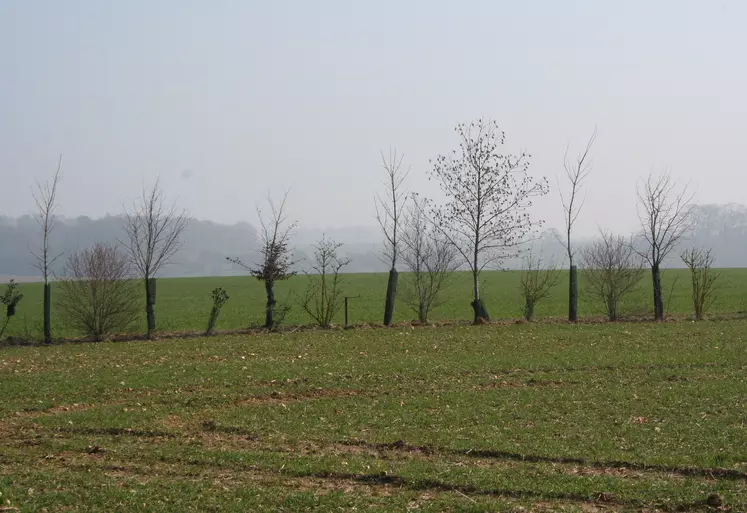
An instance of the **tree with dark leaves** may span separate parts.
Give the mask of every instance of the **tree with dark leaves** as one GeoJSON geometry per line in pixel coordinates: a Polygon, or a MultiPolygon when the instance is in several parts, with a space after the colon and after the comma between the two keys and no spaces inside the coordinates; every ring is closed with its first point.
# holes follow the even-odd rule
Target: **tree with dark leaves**
{"type": "Polygon", "coordinates": [[[226,258],[231,262],[243,268],[257,279],[264,282],[266,294],[265,321],[264,328],[271,329],[275,328],[278,320],[275,315],[277,304],[275,296],[275,286],[276,282],[290,278],[297,273],[291,269],[294,263],[292,252],[289,245],[292,234],[298,223],[287,221],[286,206],[288,193],[286,192],[279,207],[269,198],[270,213],[268,217],[264,217],[260,209],[257,209],[261,227],[260,234],[261,245],[260,250],[260,261],[253,265],[249,265],[236,258],[226,258]]]}

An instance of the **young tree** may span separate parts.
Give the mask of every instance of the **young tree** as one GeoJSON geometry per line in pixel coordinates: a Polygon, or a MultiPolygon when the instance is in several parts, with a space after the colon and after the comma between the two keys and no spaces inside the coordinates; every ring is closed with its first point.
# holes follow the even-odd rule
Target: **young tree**
{"type": "Polygon", "coordinates": [[[585,200],[578,197],[582,184],[593,168],[593,164],[590,158],[590,152],[596,138],[597,133],[595,129],[587,143],[585,149],[572,160],[568,157],[568,146],[564,156],[564,169],[571,188],[566,197],[559,186],[561,201],[564,210],[565,232],[565,246],[569,261],[569,322],[576,322],[578,315],[578,291],[577,268],[574,259],[576,252],[572,246],[572,229],[583,205],[585,200]]]}
{"type": "Polygon", "coordinates": [[[344,298],[342,288],[342,269],[350,263],[350,259],[340,257],[337,250],[343,245],[323,236],[321,240],[314,246],[315,250],[314,256],[315,262],[307,273],[308,285],[304,295],[300,296],[299,301],[301,306],[321,328],[329,328],[335,316],[343,306],[344,298]]]}
{"type": "Polygon", "coordinates": [[[133,202],[131,209],[125,208],[125,219],[124,228],[127,238],[122,243],[126,250],[133,268],[143,281],[146,294],[147,336],[150,340],[156,327],[155,308],[156,297],[155,280],[160,270],[169,263],[183,246],[182,236],[189,223],[186,211],[177,209],[175,204],[167,206],[158,180],[151,190],[144,189],[140,200],[133,202]]]}
{"type": "Polygon", "coordinates": [[[684,251],[681,255],[681,259],[690,271],[692,288],[692,298],[696,321],[702,320],[714,302],[715,284],[720,274],[712,270],[714,259],[710,249],[693,248],[684,251]]]}
{"type": "Polygon", "coordinates": [[[227,302],[230,299],[226,291],[221,287],[217,287],[211,292],[212,305],[205,334],[209,336],[213,334],[214,328],[222,308],[227,302]]]}
{"type": "Polygon", "coordinates": [[[132,276],[129,258],[116,246],[98,243],[93,248],[77,251],[68,257],[64,275],[58,280],[61,291],[60,307],[65,313],[65,318],[71,327],[98,341],[103,340],[106,335],[127,330],[137,317],[138,301],[137,285],[132,276]]]}
{"type": "Polygon", "coordinates": [[[17,283],[11,278],[9,282],[6,286],[6,289],[2,296],[0,296],[0,304],[4,305],[6,311],[5,313],[6,317],[4,322],[0,328],[0,341],[10,322],[11,318],[15,316],[18,303],[22,300],[23,296],[17,289],[17,283]]]}
{"type": "Polygon", "coordinates": [[[676,248],[684,234],[690,229],[692,221],[690,202],[693,196],[687,194],[687,187],[677,192],[676,185],[669,173],[664,173],[656,177],[650,174],[643,186],[639,186],[637,193],[639,201],[638,214],[642,229],[643,249],[638,252],[647,262],[651,269],[653,285],[654,315],[657,322],[664,319],[664,306],[661,276],[662,272],[661,266],[665,258],[676,248]]]}
{"type": "Polygon", "coordinates": [[[270,206],[270,214],[268,218],[263,217],[261,210],[257,208],[261,229],[260,233],[261,247],[259,251],[261,256],[260,262],[254,265],[247,265],[239,259],[227,258],[231,262],[236,264],[244,269],[257,279],[264,282],[266,294],[265,323],[265,328],[271,329],[276,326],[275,312],[277,304],[274,287],[277,281],[286,280],[297,273],[290,270],[294,263],[290,246],[289,245],[293,230],[298,226],[296,222],[289,223],[287,218],[286,207],[288,192],[286,192],[278,208],[269,197],[268,202],[270,206]]]}
{"type": "Polygon", "coordinates": [[[47,181],[43,183],[36,181],[36,191],[32,193],[37,209],[35,217],[42,231],[42,244],[39,252],[31,252],[35,260],[34,266],[42,273],[44,282],[43,309],[43,334],[45,343],[51,342],[51,285],[49,279],[51,275],[53,264],[61,257],[62,253],[53,254],[50,247],[50,237],[55,225],[55,218],[54,214],[58,206],[56,200],[58,185],[62,177],[61,170],[62,155],[60,155],[57,168],[51,183],[47,181]]]}
{"type": "Polygon", "coordinates": [[[529,155],[524,152],[518,156],[500,153],[500,147],[505,143],[505,134],[498,129],[496,122],[480,119],[467,125],[459,124],[455,129],[461,141],[459,152],[455,151],[449,156],[438,156],[429,175],[438,182],[447,202],[434,213],[434,221],[439,230],[454,247],[471,270],[473,282],[473,306],[475,324],[489,320],[489,315],[480,297],[479,278],[481,271],[489,266],[496,266],[504,258],[516,252],[516,248],[542,221],[532,221],[527,211],[533,196],[543,195],[548,192],[548,184],[545,178],[537,180],[528,175],[529,155]]]}
{"type": "Polygon", "coordinates": [[[524,257],[523,267],[520,278],[520,289],[525,300],[524,316],[527,321],[532,321],[534,316],[534,310],[536,305],[539,301],[548,297],[552,288],[558,284],[561,278],[560,270],[551,262],[546,265],[541,249],[537,256],[530,250],[528,254],[524,257]]]}
{"type": "Polygon", "coordinates": [[[457,267],[455,250],[437,229],[431,225],[427,215],[428,201],[414,193],[408,207],[404,213],[402,239],[403,247],[402,258],[409,272],[399,295],[400,299],[416,313],[420,323],[427,323],[429,312],[445,302],[440,293],[457,267]]]}
{"type": "Polygon", "coordinates": [[[620,236],[615,236],[603,231],[600,238],[582,250],[582,258],[590,295],[602,302],[604,311],[607,315],[610,321],[617,321],[619,312],[618,307],[622,298],[632,292],[643,277],[643,262],[632,246],[631,242],[620,236]]]}
{"type": "Polygon", "coordinates": [[[387,160],[382,152],[381,156],[384,168],[387,176],[385,181],[386,191],[386,200],[377,194],[375,203],[376,209],[376,218],[385,236],[385,243],[383,253],[383,258],[390,267],[385,304],[384,325],[391,326],[393,319],[398,278],[396,266],[398,257],[400,240],[399,231],[402,211],[407,200],[407,192],[402,190],[402,183],[410,172],[402,170],[403,155],[398,156],[396,150],[390,152],[387,160]]]}

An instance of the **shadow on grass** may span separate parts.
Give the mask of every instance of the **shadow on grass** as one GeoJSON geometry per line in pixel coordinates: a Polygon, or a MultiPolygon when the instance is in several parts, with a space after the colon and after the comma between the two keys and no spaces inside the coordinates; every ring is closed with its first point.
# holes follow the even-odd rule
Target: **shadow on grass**
{"type": "Polygon", "coordinates": [[[82,427],[78,428],[74,427],[72,428],[55,428],[55,431],[60,432],[84,435],[113,436],[128,436],[146,438],[176,438],[176,434],[164,431],[150,430],[143,430],[117,427],[101,428],[82,427]]]}
{"type": "Polygon", "coordinates": [[[747,481],[747,473],[731,469],[657,465],[649,465],[642,463],[619,461],[590,461],[582,458],[566,457],[553,457],[534,455],[526,455],[504,451],[488,450],[458,449],[411,445],[400,440],[392,443],[370,443],[363,440],[346,440],[339,444],[355,447],[363,447],[378,450],[389,450],[407,452],[418,452],[426,455],[441,454],[446,454],[485,459],[495,459],[535,463],[547,463],[572,464],[595,469],[622,469],[661,473],[676,474],[687,477],[700,477],[740,481],[741,480],[747,481]]]}
{"type": "Polygon", "coordinates": [[[613,504],[640,507],[642,503],[636,500],[622,500],[609,493],[598,493],[587,495],[574,493],[552,492],[543,492],[527,490],[493,489],[482,489],[469,485],[451,484],[431,479],[409,479],[399,476],[385,473],[373,474],[354,474],[330,472],[318,472],[312,473],[282,470],[281,474],[299,478],[313,478],[337,481],[349,481],[372,486],[389,486],[417,491],[457,492],[469,496],[490,496],[522,500],[526,499],[537,500],[613,504]]]}

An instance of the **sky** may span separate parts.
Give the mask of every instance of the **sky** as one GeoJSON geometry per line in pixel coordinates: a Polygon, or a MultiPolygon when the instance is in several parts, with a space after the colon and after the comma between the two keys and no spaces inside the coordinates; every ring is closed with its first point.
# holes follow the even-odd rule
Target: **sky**
{"type": "Polygon", "coordinates": [[[256,205],[289,189],[289,213],[306,229],[375,224],[374,194],[382,189],[381,151],[397,148],[410,170],[406,186],[439,200],[438,186],[427,180],[429,161],[458,147],[454,125],[481,117],[495,120],[506,133],[506,151],[531,153],[530,174],[550,180],[551,193],[536,201],[530,213],[549,227],[563,227],[557,182],[567,145],[575,154],[597,127],[598,135],[592,152],[594,168],[585,186],[586,203],[577,223],[578,235],[590,235],[600,228],[626,234],[636,227],[636,186],[643,177],[668,169],[679,184],[688,184],[697,203],[747,203],[747,154],[744,150],[747,116],[747,69],[745,65],[747,1],[630,0],[625,2],[591,0],[379,1],[319,0],[137,0],[103,2],[99,0],[1,0],[0,9],[0,215],[17,216],[33,212],[32,183],[51,177],[62,153],[64,177],[59,190],[59,213],[66,216],[115,214],[158,178],[166,195],[197,218],[221,222],[256,221],[256,205]]]}

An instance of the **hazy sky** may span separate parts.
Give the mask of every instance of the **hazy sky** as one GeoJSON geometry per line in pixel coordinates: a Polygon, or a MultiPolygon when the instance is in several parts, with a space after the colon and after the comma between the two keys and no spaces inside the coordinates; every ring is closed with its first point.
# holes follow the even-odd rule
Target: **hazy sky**
{"type": "Polygon", "coordinates": [[[496,119],[508,137],[508,149],[532,153],[532,173],[550,178],[553,189],[533,210],[551,226],[562,226],[555,176],[562,171],[563,152],[570,139],[573,149],[583,144],[596,124],[599,133],[586,205],[579,222],[579,232],[590,233],[599,226],[627,233],[635,225],[635,181],[668,165],[677,179],[691,182],[698,202],[747,202],[747,68],[745,64],[747,1],[666,0],[400,1],[98,0],[1,0],[0,11],[0,214],[13,216],[32,212],[30,189],[34,177],[51,177],[60,152],[64,155],[60,213],[70,216],[120,213],[122,202],[159,177],[166,191],[196,217],[223,222],[255,221],[254,205],[269,191],[277,196],[290,186],[292,214],[306,227],[373,224],[373,196],[383,177],[379,152],[396,146],[412,169],[407,185],[427,195],[436,194],[433,184],[423,183],[430,159],[457,146],[453,125],[482,116],[496,119]]]}

